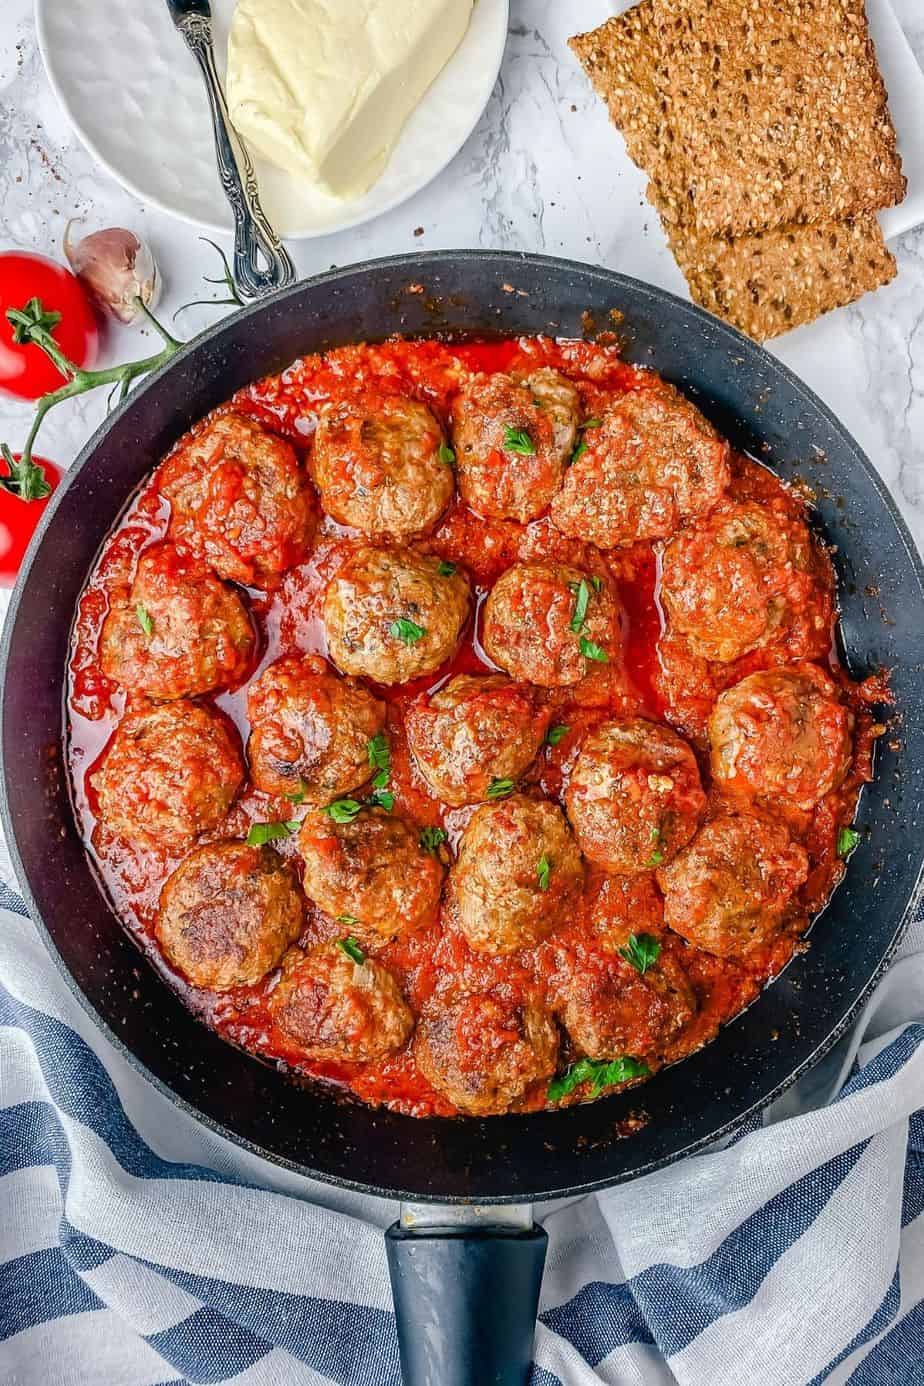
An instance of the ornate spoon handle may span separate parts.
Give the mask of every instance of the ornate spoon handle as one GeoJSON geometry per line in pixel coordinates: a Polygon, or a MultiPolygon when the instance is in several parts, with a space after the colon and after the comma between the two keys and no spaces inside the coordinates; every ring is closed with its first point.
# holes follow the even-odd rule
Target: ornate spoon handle
{"type": "Polygon", "coordinates": [[[210,20],[201,14],[192,13],[184,16],[177,26],[201,70],[210,102],[219,175],[235,221],[235,239],[233,255],[233,276],[243,298],[256,298],[292,283],[295,278],[295,268],[286,250],[262,209],[253,165],[247,150],[234,129],[215,63],[210,20]]]}

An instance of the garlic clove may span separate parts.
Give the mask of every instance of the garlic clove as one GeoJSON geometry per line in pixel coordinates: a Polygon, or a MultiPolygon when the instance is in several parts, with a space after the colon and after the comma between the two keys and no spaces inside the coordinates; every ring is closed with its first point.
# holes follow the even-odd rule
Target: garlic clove
{"type": "Polygon", "coordinates": [[[138,299],[147,308],[154,308],[160,295],[161,279],[150,247],[133,232],[124,228],[109,228],[92,233],[74,242],[69,238],[73,222],[69,222],[65,230],[63,246],[65,255],[74,273],[101,309],[124,324],[133,324],[142,314],[138,299]]]}

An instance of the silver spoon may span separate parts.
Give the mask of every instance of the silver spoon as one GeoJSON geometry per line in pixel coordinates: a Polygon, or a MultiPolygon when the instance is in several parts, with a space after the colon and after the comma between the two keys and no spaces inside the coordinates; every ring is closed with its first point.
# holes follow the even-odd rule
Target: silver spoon
{"type": "Polygon", "coordinates": [[[234,215],[235,237],[233,256],[233,278],[243,298],[256,298],[292,283],[296,276],[292,261],[262,209],[255,172],[249,154],[233,126],[215,63],[209,0],[166,0],[173,22],[200,66],[210,103],[219,173],[223,188],[234,215]]]}

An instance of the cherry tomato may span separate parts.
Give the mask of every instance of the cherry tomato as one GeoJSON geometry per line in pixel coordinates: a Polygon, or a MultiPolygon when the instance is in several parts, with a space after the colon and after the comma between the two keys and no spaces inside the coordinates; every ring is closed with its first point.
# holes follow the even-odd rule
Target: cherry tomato
{"type": "Polygon", "coordinates": [[[32,297],[40,299],[45,311],[61,313],[61,320],[53,329],[53,335],[64,353],[78,366],[93,366],[98,348],[98,327],[91,304],[80,283],[70,271],[44,257],[23,252],[0,252],[0,390],[25,399],[34,399],[59,387],[65,379],[43,351],[32,343],[20,345],[13,342],[13,328],[5,316],[7,308],[22,309],[32,297]]]}
{"type": "MultiPolygon", "coordinates": [[[[0,489],[0,587],[12,587],[32,535],[47,504],[49,497],[27,502],[5,490],[0,489]]],[[[60,468],[43,458],[37,456],[32,459],[41,469],[53,492],[63,474],[60,468]]],[[[6,463],[0,460],[0,473],[7,474],[8,470],[6,463]]]]}

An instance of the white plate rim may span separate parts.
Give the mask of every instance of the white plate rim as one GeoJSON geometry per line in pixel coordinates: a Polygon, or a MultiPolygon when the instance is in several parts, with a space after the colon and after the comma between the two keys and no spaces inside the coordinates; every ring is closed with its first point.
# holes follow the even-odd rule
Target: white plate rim
{"type": "MultiPolygon", "coordinates": [[[[473,119],[449,155],[415,181],[381,204],[322,226],[285,232],[284,240],[314,240],[357,228],[391,212],[421,192],[449,166],[471,136],[486,108],[501,68],[507,41],[510,18],[510,0],[498,0],[503,12],[498,50],[494,58],[483,67],[486,77],[483,93],[473,105],[473,119]]],[[[81,144],[96,162],[126,191],[144,205],[198,229],[222,236],[233,235],[233,226],[226,222],[212,221],[193,216],[135,184],[131,177],[114,167],[82,126],[77,114],[54,75],[54,66],[49,56],[51,48],[45,20],[46,8],[57,0],[35,0],[34,10],[37,40],[46,78],[60,107],[81,144]]]]}

